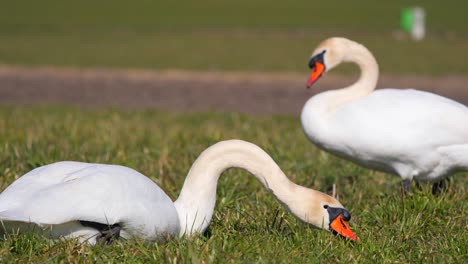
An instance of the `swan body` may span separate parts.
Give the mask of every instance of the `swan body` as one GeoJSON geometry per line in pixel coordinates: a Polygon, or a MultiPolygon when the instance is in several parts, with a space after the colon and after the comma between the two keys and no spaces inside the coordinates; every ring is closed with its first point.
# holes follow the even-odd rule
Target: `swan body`
{"type": "Polygon", "coordinates": [[[319,228],[332,229],[345,236],[356,239],[346,222],[350,220],[350,215],[337,200],[327,195],[295,184],[288,179],[269,155],[256,145],[241,140],[228,140],[216,144],[205,150],[194,163],[189,172],[178,199],[174,202],[151,180],[135,170],[122,166],[64,161],[36,168],[15,181],[0,194],[0,233],[35,231],[54,239],[62,237],[73,238],[93,244],[100,241],[109,242],[111,237],[136,238],[149,241],[163,241],[168,237],[188,235],[198,232],[203,232],[209,225],[215,205],[217,181],[223,171],[231,167],[245,168],[255,176],[298,218],[319,228]],[[346,226],[346,230],[338,230],[333,223],[341,219],[346,226]]]}
{"type": "Polygon", "coordinates": [[[70,237],[84,237],[92,243],[99,234],[98,230],[80,225],[78,220],[100,223],[106,225],[121,223],[124,227],[120,235],[125,238],[130,238],[134,236],[147,240],[161,240],[165,234],[172,235],[177,234],[180,228],[176,209],[171,199],[150,179],[134,170],[122,166],[65,161],[55,163],[37,168],[26,174],[11,184],[5,191],[0,194],[0,219],[6,227],[11,220],[15,229],[19,225],[26,227],[33,223],[50,232],[51,237],[60,237],[66,235],[70,237]]]}
{"type": "Polygon", "coordinates": [[[353,62],[358,64],[361,69],[361,76],[357,82],[345,88],[320,93],[307,101],[301,113],[301,122],[306,135],[316,145],[339,156],[346,158],[366,167],[383,171],[401,176],[404,181],[406,190],[413,178],[424,181],[438,181],[459,170],[468,170],[468,108],[460,103],[432,93],[415,90],[383,89],[374,91],[378,76],[378,65],[371,53],[362,45],[344,38],[330,38],[322,43],[313,53],[310,65],[313,70],[308,86],[312,85],[325,71],[333,68],[342,62],[353,62]],[[317,73],[316,64],[323,64],[324,71],[317,73]]]}

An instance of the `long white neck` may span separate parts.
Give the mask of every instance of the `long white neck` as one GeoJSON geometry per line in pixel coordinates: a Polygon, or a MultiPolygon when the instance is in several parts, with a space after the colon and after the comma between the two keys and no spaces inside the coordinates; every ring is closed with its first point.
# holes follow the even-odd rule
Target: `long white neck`
{"type": "Polygon", "coordinates": [[[233,167],[242,168],[248,171],[252,174],[284,204],[291,203],[290,199],[294,197],[294,193],[302,188],[289,180],[270,156],[257,146],[247,142],[239,140],[229,140],[215,144],[204,151],[194,163],[191,168],[186,179],[180,194],[174,204],[178,213],[180,224],[180,235],[189,235],[195,232],[203,232],[208,226],[211,220],[216,200],[216,192],[218,179],[224,170],[233,167]]]}
{"type": "Polygon", "coordinates": [[[331,112],[339,108],[345,104],[354,101],[371,93],[376,87],[378,79],[379,71],[378,65],[374,57],[370,51],[362,45],[352,41],[346,40],[346,44],[341,51],[346,55],[343,58],[343,62],[349,62],[356,63],[359,67],[361,71],[361,74],[357,82],[347,87],[340,89],[327,92],[328,106],[327,111],[331,112]]]}

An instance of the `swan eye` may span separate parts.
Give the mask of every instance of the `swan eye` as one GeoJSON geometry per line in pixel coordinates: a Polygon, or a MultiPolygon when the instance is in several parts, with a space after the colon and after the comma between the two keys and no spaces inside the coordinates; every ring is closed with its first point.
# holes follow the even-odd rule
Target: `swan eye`
{"type": "Polygon", "coordinates": [[[328,209],[329,206],[328,205],[324,205],[323,207],[324,209],[328,209]]]}

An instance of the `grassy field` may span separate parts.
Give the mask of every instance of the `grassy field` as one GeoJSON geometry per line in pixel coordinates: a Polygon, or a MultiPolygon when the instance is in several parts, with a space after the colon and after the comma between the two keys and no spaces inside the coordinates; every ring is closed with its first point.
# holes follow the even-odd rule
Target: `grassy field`
{"type": "MultiPolygon", "coordinates": [[[[243,262],[308,263],[395,263],[468,263],[468,230],[466,208],[468,182],[466,173],[453,176],[447,193],[435,198],[426,184],[411,197],[403,197],[400,192],[400,178],[368,170],[315,149],[303,135],[298,118],[282,116],[251,116],[233,113],[208,113],[186,114],[154,111],[86,110],[57,106],[32,107],[22,106],[0,106],[0,190],[4,189],[17,178],[35,167],[61,160],[74,160],[125,165],[134,168],[148,176],[163,188],[172,199],[176,198],[191,164],[202,150],[220,140],[238,138],[253,142],[266,150],[292,180],[299,184],[323,191],[332,184],[337,184],[341,201],[352,213],[351,226],[362,242],[352,243],[306,225],[292,217],[255,179],[239,169],[231,169],[219,180],[217,205],[211,226],[211,237],[198,236],[188,239],[174,239],[163,245],[138,241],[120,241],[109,247],[98,246],[91,247],[70,241],[51,242],[31,235],[16,235],[0,241],[0,263],[81,262],[236,263],[243,262]]],[[[365,44],[376,55],[383,73],[432,75],[467,74],[468,28],[465,23],[468,1],[419,1],[427,10],[428,34],[426,41],[417,42],[395,37],[401,8],[413,5],[415,1],[361,1],[357,2],[300,0],[296,1],[218,1],[212,0],[186,1],[114,0],[90,1],[3,1],[0,10],[0,64],[35,66],[44,65],[94,68],[132,68],[237,71],[308,72],[307,63],[312,49],[322,40],[331,36],[345,36],[365,44]]],[[[352,69],[345,67],[340,70],[345,73],[352,69]]]]}
{"type": "Polygon", "coordinates": [[[223,139],[238,138],[254,142],[266,150],[292,180],[299,184],[323,191],[333,183],[337,184],[341,202],[348,208],[353,216],[351,226],[362,242],[354,244],[334,236],[330,233],[312,228],[295,219],[249,174],[238,169],[229,169],[219,181],[217,205],[211,226],[211,237],[200,236],[189,239],[175,239],[164,245],[134,241],[120,241],[114,245],[89,247],[70,241],[50,242],[31,235],[12,236],[0,242],[0,263],[81,262],[234,263],[244,262],[289,263],[391,263],[464,263],[468,261],[467,248],[468,242],[466,210],[467,190],[467,174],[453,175],[448,193],[435,198],[430,192],[430,186],[425,185],[411,197],[401,197],[399,178],[367,170],[317,150],[305,139],[297,118],[277,116],[250,116],[232,113],[179,114],[154,111],[82,110],[65,107],[13,107],[1,106],[0,111],[0,189],[2,190],[21,175],[38,166],[60,160],[76,160],[92,162],[120,164],[134,168],[147,175],[164,189],[174,200],[177,196],[190,165],[202,150],[214,143],[223,139]]]}
{"type": "Polygon", "coordinates": [[[424,42],[412,42],[407,39],[399,40],[393,36],[399,25],[399,13],[401,8],[413,5],[415,1],[392,1],[384,3],[367,0],[357,2],[300,0],[292,2],[276,1],[216,1],[212,0],[190,1],[82,1],[74,2],[53,0],[31,1],[4,1],[0,10],[0,63],[8,64],[66,66],[73,67],[103,67],[202,70],[248,71],[282,71],[307,72],[307,59],[314,47],[322,40],[331,36],[345,36],[365,44],[376,54],[383,73],[435,75],[454,74],[468,74],[468,65],[465,60],[468,47],[468,29],[465,22],[465,11],[468,7],[468,2],[459,0],[439,1],[420,1],[427,11],[428,37],[424,42]]]}

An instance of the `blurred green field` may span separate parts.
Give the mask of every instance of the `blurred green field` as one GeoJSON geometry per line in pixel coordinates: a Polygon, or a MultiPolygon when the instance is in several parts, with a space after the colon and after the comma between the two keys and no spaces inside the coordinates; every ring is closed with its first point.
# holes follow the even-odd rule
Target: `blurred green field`
{"type": "Polygon", "coordinates": [[[393,36],[399,25],[399,15],[401,8],[415,5],[414,1],[324,1],[301,0],[297,1],[216,1],[212,0],[190,1],[122,1],[68,1],[48,0],[42,1],[3,1],[0,10],[0,64],[45,65],[76,67],[103,67],[202,70],[241,71],[306,71],[307,60],[313,48],[323,39],[332,36],[345,36],[363,43],[375,53],[384,73],[433,75],[456,74],[468,74],[466,55],[468,48],[468,30],[465,19],[468,2],[460,0],[440,1],[431,0],[416,2],[427,9],[428,35],[426,41],[416,42],[405,39],[398,40],[393,36]]]}
{"type": "Polygon", "coordinates": [[[61,160],[74,160],[125,165],[134,168],[148,176],[163,188],[171,198],[176,199],[189,168],[200,152],[213,143],[224,139],[239,138],[254,142],[266,150],[292,180],[299,184],[323,191],[333,183],[337,184],[341,202],[349,209],[352,215],[351,226],[363,242],[359,244],[352,244],[327,232],[312,228],[295,219],[249,174],[238,169],[229,169],[219,181],[217,205],[211,226],[211,237],[198,236],[188,240],[175,239],[164,245],[127,241],[120,241],[110,246],[89,247],[70,241],[50,242],[31,235],[14,235],[0,242],[0,263],[98,263],[103,262],[118,263],[237,263],[241,262],[314,263],[467,263],[468,228],[466,214],[467,174],[453,175],[449,192],[437,197],[432,196],[428,185],[410,197],[401,197],[399,177],[369,171],[316,149],[305,138],[297,118],[277,116],[250,116],[233,113],[226,114],[216,113],[182,114],[153,111],[82,110],[66,107],[13,107],[1,106],[0,111],[0,189],[2,190],[17,178],[35,167],[61,160]]]}

